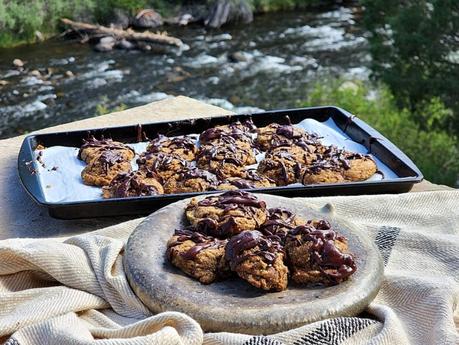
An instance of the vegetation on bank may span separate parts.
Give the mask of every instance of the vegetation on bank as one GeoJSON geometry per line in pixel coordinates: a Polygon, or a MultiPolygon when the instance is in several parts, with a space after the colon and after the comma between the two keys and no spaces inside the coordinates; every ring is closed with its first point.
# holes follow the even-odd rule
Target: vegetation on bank
{"type": "Polygon", "coordinates": [[[424,174],[425,178],[432,182],[455,186],[459,173],[459,143],[458,138],[444,130],[438,128],[438,122],[443,122],[451,116],[452,112],[437,98],[433,98],[429,101],[424,103],[414,112],[406,108],[398,108],[396,99],[387,87],[380,86],[375,90],[367,87],[361,82],[344,82],[340,80],[333,80],[327,83],[318,83],[309,95],[307,105],[312,106],[330,104],[339,106],[356,115],[379,131],[396,145],[412,159],[424,174]],[[425,119],[422,128],[418,123],[418,117],[425,119]]]}
{"type": "MultiPolygon", "coordinates": [[[[30,43],[49,36],[58,33],[60,28],[59,19],[63,17],[81,21],[105,23],[112,18],[115,8],[134,15],[138,11],[145,8],[153,8],[165,17],[176,14],[181,6],[190,6],[199,5],[209,8],[220,0],[76,0],[72,1],[60,0],[36,0],[32,1],[16,0],[0,0],[0,47],[7,47],[25,43],[30,43]]],[[[224,0],[230,1],[236,5],[244,3],[255,11],[261,12],[285,10],[297,7],[303,7],[335,3],[331,0],[322,1],[318,0],[224,0]]]]}
{"type": "Polygon", "coordinates": [[[399,107],[408,108],[413,113],[421,114],[415,119],[420,128],[425,131],[431,129],[440,129],[459,136],[459,99],[457,91],[459,87],[459,4],[457,0],[361,0],[360,3],[366,7],[363,16],[363,24],[371,35],[369,39],[372,58],[372,69],[374,78],[383,82],[391,89],[399,107]],[[453,110],[452,115],[430,124],[425,118],[424,111],[431,98],[439,98],[447,107],[453,110]]]}

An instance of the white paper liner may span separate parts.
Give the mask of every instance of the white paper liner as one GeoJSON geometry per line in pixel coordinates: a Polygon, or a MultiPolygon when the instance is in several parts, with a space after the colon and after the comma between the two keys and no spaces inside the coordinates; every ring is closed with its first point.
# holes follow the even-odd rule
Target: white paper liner
{"type": "MultiPolygon", "coordinates": [[[[39,181],[43,189],[44,198],[48,202],[75,202],[102,199],[101,188],[84,185],[81,178],[81,171],[85,167],[86,163],[77,158],[79,148],[60,146],[54,146],[40,150],[35,151],[36,159],[38,152],[42,152],[41,157],[44,167],[35,160],[39,181]],[[52,169],[56,166],[56,170],[52,169]]],[[[332,119],[322,122],[311,119],[306,119],[295,125],[304,129],[309,132],[317,133],[321,137],[320,141],[326,145],[334,145],[347,150],[364,154],[368,153],[367,149],[362,145],[351,140],[346,134],[341,131],[332,119]]],[[[398,177],[395,173],[378,159],[373,156],[376,162],[378,169],[383,175],[377,173],[368,180],[394,179],[398,177]]],[[[148,144],[146,141],[140,143],[128,144],[139,154],[145,151],[148,144]]],[[[264,157],[264,152],[256,156],[259,163],[264,157]]],[[[132,162],[133,169],[138,169],[134,158],[132,162]]],[[[250,166],[256,168],[258,164],[250,166]]],[[[301,186],[301,184],[291,184],[301,186]]]]}

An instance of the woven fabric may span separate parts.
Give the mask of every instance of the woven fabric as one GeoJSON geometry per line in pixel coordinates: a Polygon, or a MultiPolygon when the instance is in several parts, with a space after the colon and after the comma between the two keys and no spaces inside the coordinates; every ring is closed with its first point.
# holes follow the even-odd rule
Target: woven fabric
{"type": "Polygon", "coordinates": [[[168,312],[152,315],[134,294],[127,281],[122,265],[123,249],[129,235],[142,219],[137,219],[90,233],[68,238],[34,239],[15,239],[0,241],[0,341],[10,345],[47,344],[177,344],[292,345],[331,344],[335,345],[376,344],[459,344],[456,324],[459,320],[459,193],[454,190],[396,195],[314,198],[303,198],[294,200],[319,209],[324,206],[338,218],[344,219],[365,231],[375,242],[385,261],[385,278],[380,292],[364,313],[355,317],[342,317],[321,321],[274,335],[264,336],[262,328],[258,336],[227,333],[203,333],[198,323],[188,316],[178,312],[168,312]]]}

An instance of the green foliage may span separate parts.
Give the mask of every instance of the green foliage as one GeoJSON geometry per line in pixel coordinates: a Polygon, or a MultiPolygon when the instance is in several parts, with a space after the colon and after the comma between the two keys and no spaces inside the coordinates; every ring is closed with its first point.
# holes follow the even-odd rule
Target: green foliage
{"type": "Polygon", "coordinates": [[[270,12],[284,10],[289,10],[297,8],[304,8],[313,6],[324,5],[330,5],[335,3],[336,1],[327,0],[329,1],[320,0],[248,0],[252,6],[256,11],[263,12],[270,12]]]}
{"type": "Polygon", "coordinates": [[[61,0],[36,0],[32,1],[22,0],[0,0],[0,47],[5,47],[27,42],[33,42],[35,39],[35,32],[39,31],[44,34],[52,34],[57,32],[60,18],[65,17],[75,20],[80,20],[82,19],[92,21],[96,19],[103,22],[110,17],[114,9],[120,9],[128,11],[132,14],[143,8],[152,7],[164,13],[166,9],[179,1],[153,0],[75,0],[71,1],[61,0]]]}
{"type": "Polygon", "coordinates": [[[108,97],[105,96],[101,98],[101,103],[96,106],[96,116],[104,115],[109,113],[122,111],[127,109],[127,106],[123,103],[113,107],[110,107],[108,103],[109,101],[108,97]]]}
{"type": "MultiPolygon", "coordinates": [[[[370,42],[373,64],[374,76],[381,80],[389,86],[393,92],[399,105],[415,110],[422,110],[426,102],[430,102],[431,97],[438,97],[450,108],[454,110],[454,116],[450,116],[442,125],[444,129],[453,131],[459,135],[459,99],[456,94],[459,87],[459,2],[455,0],[362,0],[361,3],[365,6],[364,25],[371,32],[370,42]]],[[[423,129],[427,129],[423,117],[415,118],[423,129]]]]}
{"type": "Polygon", "coordinates": [[[424,113],[427,120],[422,129],[413,119],[414,115],[407,108],[400,110],[397,106],[394,97],[387,88],[381,86],[369,93],[367,88],[360,82],[343,82],[339,80],[335,80],[328,83],[317,84],[309,95],[308,100],[308,105],[333,104],[339,106],[356,115],[379,131],[407,154],[419,167],[427,179],[433,182],[454,186],[459,175],[459,145],[458,138],[449,134],[443,130],[438,129],[438,124],[445,120],[452,113],[439,100],[435,98],[419,107],[416,115],[424,113]]]}
{"type": "Polygon", "coordinates": [[[74,18],[84,15],[93,11],[95,5],[93,0],[77,0],[73,1],[57,0],[37,0],[33,1],[19,0],[0,0],[0,46],[7,46],[12,45],[18,42],[30,42],[34,40],[36,30],[45,34],[54,32],[61,17],[70,16],[74,18]]]}

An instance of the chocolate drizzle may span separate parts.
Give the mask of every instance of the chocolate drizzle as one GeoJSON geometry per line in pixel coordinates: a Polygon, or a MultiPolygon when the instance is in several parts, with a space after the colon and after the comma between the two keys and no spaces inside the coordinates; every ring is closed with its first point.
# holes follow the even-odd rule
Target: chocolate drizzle
{"type": "Polygon", "coordinates": [[[155,185],[146,183],[144,178],[158,178],[150,172],[145,175],[137,171],[136,172],[126,173],[121,173],[117,175],[108,188],[112,191],[113,197],[119,198],[137,196],[147,196],[161,194],[155,185]]]}
{"type": "Polygon", "coordinates": [[[242,166],[246,163],[248,155],[250,157],[250,152],[243,148],[237,146],[237,142],[231,137],[222,137],[221,142],[213,142],[206,144],[199,149],[196,159],[198,162],[201,161],[207,162],[211,160],[216,161],[221,161],[222,163],[226,163],[233,164],[237,166],[242,166]]]}
{"type": "Polygon", "coordinates": [[[231,269],[235,270],[238,265],[251,257],[256,256],[260,257],[269,265],[273,265],[280,252],[283,253],[282,247],[279,243],[264,236],[259,231],[253,230],[255,231],[244,231],[230,239],[226,245],[225,258],[230,264],[231,269]]]}
{"type": "Polygon", "coordinates": [[[330,278],[333,282],[337,283],[345,279],[354,273],[356,269],[356,265],[353,256],[349,254],[341,252],[336,245],[334,241],[344,241],[343,237],[338,235],[334,230],[332,230],[329,223],[325,221],[309,222],[306,225],[298,226],[287,235],[295,240],[298,246],[311,242],[309,249],[310,256],[313,266],[317,266],[321,272],[330,278]]]}
{"type": "Polygon", "coordinates": [[[257,187],[256,182],[260,182],[260,183],[265,180],[270,183],[274,183],[275,182],[271,179],[266,177],[263,177],[257,173],[256,169],[251,169],[247,170],[244,177],[242,178],[236,178],[228,179],[222,182],[225,183],[230,184],[240,189],[245,189],[262,188],[262,186],[258,186],[257,187]]]}
{"type": "Polygon", "coordinates": [[[252,121],[253,120],[247,120],[242,123],[238,121],[225,126],[217,127],[210,128],[201,133],[199,139],[201,143],[210,143],[217,140],[228,140],[228,138],[235,140],[239,140],[247,142],[251,144],[254,143],[250,133],[256,132],[256,128],[252,121]]]}
{"type": "Polygon", "coordinates": [[[178,176],[178,181],[182,181],[190,179],[194,179],[199,178],[204,180],[213,186],[217,185],[218,181],[217,177],[213,174],[207,171],[198,168],[190,167],[181,171],[178,176]]]}
{"type": "Polygon", "coordinates": [[[175,154],[153,153],[146,152],[141,155],[137,160],[137,164],[143,166],[146,170],[151,171],[157,173],[167,171],[174,171],[178,172],[184,169],[189,167],[189,162],[184,159],[180,156],[175,154]],[[175,164],[179,167],[174,166],[175,164]]]}
{"type": "Polygon", "coordinates": [[[93,136],[92,136],[87,139],[83,139],[83,143],[78,153],[78,158],[81,159],[81,154],[84,149],[89,148],[99,148],[105,150],[103,151],[129,150],[133,152],[134,154],[134,150],[130,147],[121,143],[114,141],[111,139],[107,139],[103,138],[99,140],[97,139],[93,136]]]}
{"type": "Polygon", "coordinates": [[[187,229],[179,229],[175,230],[174,236],[177,236],[176,240],[168,245],[168,255],[170,260],[171,251],[171,247],[172,248],[185,242],[186,241],[191,241],[196,244],[187,251],[180,254],[184,259],[189,260],[193,260],[202,250],[223,247],[226,245],[227,240],[221,240],[208,236],[206,236],[200,233],[195,231],[191,228],[187,229]]]}
{"type": "Polygon", "coordinates": [[[268,213],[269,215],[266,221],[260,226],[260,230],[263,234],[269,238],[277,241],[283,245],[289,231],[295,227],[295,214],[285,209],[281,208],[272,208],[274,209],[269,209],[268,213]]]}
{"type": "Polygon", "coordinates": [[[200,201],[198,203],[199,206],[212,206],[222,208],[226,211],[231,209],[232,210],[239,208],[247,211],[247,207],[252,207],[264,209],[266,208],[266,203],[258,199],[255,195],[242,191],[228,191],[216,197],[207,198],[200,201]]]}
{"type": "Polygon", "coordinates": [[[126,160],[121,154],[119,151],[109,150],[104,150],[98,157],[97,159],[101,166],[103,171],[107,174],[110,169],[110,168],[119,163],[126,162],[126,160]]]}
{"type": "Polygon", "coordinates": [[[159,135],[158,137],[150,142],[147,148],[147,151],[153,153],[161,152],[163,148],[168,148],[172,150],[176,149],[180,149],[184,150],[184,153],[187,154],[190,152],[194,153],[196,151],[196,147],[193,139],[189,136],[170,138],[163,135],[159,135]]]}
{"type": "Polygon", "coordinates": [[[330,170],[339,171],[342,169],[347,170],[351,168],[350,161],[356,159],[371,159],[370,155],[364,155],[359,153],[347,151],[343,149],[340,149],[333,145],[328,146],[322,154],[318,154],[317,157],[310,166],[307,166],[304,173],[310,174],[314,174],[318,173],[323,170],[330,170]]]}
{"type": "Polygon", "coordinates": [[[223,209],[223,215],[217,220],[209,218],[205,218],[199,221],[197,225],[197,230],[206,234],[210,234],[222,238],[232,235],[241,231],[237,222],[236,219],[242,216],[237,216],[231,211],[240,210],[246,217],[250,217],[256,220],[257,219],[256,214],[258,210],[266,210],[266,202],[258,200],[258,198],[252,194],[242,191],[229,191],[217,196],[213,196],[202,200],[197,203],[197,206],[210,206],[223,209]]]}

